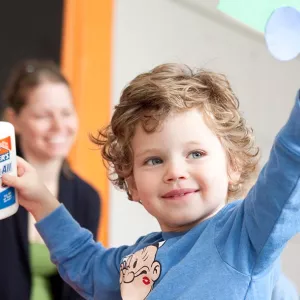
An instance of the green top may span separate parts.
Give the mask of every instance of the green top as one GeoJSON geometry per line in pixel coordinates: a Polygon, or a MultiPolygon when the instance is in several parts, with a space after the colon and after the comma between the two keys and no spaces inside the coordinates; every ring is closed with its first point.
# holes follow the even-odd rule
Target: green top
{"type": "Polygon", "coordinates": [[[46,245],[37,243],[30,243],[29,246],[30,259],[30,263],[32,275],[32,280],[31,295],[30,300],[52,300],[50,288],[50,284],[47,277],[57,272],[56,266],[51,262],[49,252],[46,245]]]}

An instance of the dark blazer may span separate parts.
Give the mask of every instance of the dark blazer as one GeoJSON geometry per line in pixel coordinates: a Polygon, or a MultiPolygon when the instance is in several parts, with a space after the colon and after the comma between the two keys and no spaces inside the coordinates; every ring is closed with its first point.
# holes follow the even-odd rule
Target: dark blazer
{"type": "MultiPolygon", "coordinates": [[[[14,215],[6,219],[0,221],[0,300],[29,300],[31,287],[31,273],[29,264],[28,221],[28,214],[26,210],[20,206],[18,212],[14,215]]],[[[100,199],[98,194],[94,189],[74,173],[71,179],[61,173],[59,181],[59,195],[58,199],[63,203],[80,225],[88,229],[96,236],[99,223],[100,209],[100,199]]],[[[71,287],[64,283],[58,274],[48,279],[50,280],[53,294],[53,300],[76,300],[83,299],[71,287]]]]}

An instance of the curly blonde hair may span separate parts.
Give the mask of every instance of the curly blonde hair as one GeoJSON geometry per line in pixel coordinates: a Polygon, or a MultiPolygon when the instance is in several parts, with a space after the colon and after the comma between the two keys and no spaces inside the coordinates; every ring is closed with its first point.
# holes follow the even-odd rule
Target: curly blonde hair
{"type": "Polygon", "coordinates": [[[131,146],[131,140],[135,133],[136,126],[139,122],[146,132],[153,132],[171,112],[179,112],[194,108],[200,109],[208,126],[220,140],[226,152],[231,168],[240,174],[239,179],[228,186],[228,199],[235,199],[247,192],[256,174],[259,157],[259,148],[255,146],[253,132],[239,112],[239,102],[232,90],[226,76],[206,70],[198,70],[194,71],[185,65],[177,64],[162,64],[150,71],[137,76],[123,91],[119,103],[115,108],[110,125],[99,131],[97,136],[92,137],[93,142],[100,146],[105,164],[109,170],[109,178],[115,186],[127,192],[129,199],[132,199],[125,179],[132,175],[133,169],[133,152],[131,146]]]}

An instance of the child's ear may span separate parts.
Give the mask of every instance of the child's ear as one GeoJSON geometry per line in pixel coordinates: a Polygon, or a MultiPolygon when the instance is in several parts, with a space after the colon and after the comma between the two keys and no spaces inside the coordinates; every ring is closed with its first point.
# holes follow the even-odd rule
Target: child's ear
{"type": "Polygon", "coordinates": [[[228,169],[228,178],[229,184],[234,184],[238,182],[240,178],[241,173],[235,168],[233,166],[229,166],[228,169]]]}
{"type": "Polygon", "coordinates": [[[229,177],[229,184],[234,184],[238,182],[240,178],[240,173],[238,172],[234,172],[230,174],[229,177]]]}
{"type": "Polygon", "coordinates": [[[139,202],[140,202],[140,199],[138,191],[136,187],[135,181],[133,176],[129,176],[131,177],[127,177],[125,181],[126,181],[127,187],[129,191],[132,198],[132,201],[139,202]]]}

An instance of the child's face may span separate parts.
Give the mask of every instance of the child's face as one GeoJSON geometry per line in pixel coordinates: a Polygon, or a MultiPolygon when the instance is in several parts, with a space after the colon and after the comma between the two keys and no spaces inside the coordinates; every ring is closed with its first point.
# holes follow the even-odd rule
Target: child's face
{"type": "Polygon", "coordinates": [[[186,231],[205,219],[217,213],[226,203],[229,180],[226,153],[217,137],[208,127],[204,121],[201,112],[195,108],[187,111],[170,115],[163,123],[162,127],[153,133],[146,133],[139,124],[132,141],[132,146],[134,154],[133,176],[134,181],[130,184],[132,196],[135,201],[141,200],[146,210],[157,219],[163,231],[186,231]]]}

